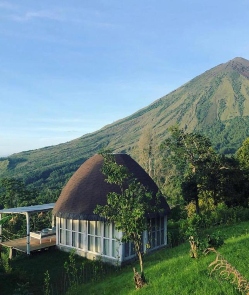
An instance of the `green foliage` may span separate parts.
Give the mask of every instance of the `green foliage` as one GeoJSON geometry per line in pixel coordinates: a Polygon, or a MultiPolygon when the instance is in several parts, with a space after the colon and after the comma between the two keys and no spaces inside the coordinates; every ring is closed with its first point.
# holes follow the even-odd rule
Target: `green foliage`
{"type": "Polygon", "coordinates": [[[237,158],[241,166],[245,169],[249,169],[249,138],[247,138],[242,144],[242,145],[238,150],[236,154],[236,158],[237,158]]]}
{"type": "Polygon", "coordinates": [[[199,215],[199,199],[202,192],[207,186],[210,188],[211,179],[207,177],[212,174],[211,171],[217,171],[217,157],[211,146],[209,139],[199,134],[193,133],[186,133],[177,127],[174,126],[170,128],[171,135],[162,145],[162,151],[164,152],[165,166],[175,167],[179,184],[181,189],[184,200],[188,203],[194,200],[196,205],[196,211],[199,215]]]}
{"type": "Polygon", "coordinates": [[[28,283],[20,284],[17,283],[18,286],[14,291],[13,295],[31,295],[33,294],[29,292],[29,283],[27,282],[28,283]]]}
{"type": "Polygon", "coordinates": [[[111,192],[107,195],[107,204],[103,206],[98,205],[94,211],[95,214],[98,214],[103,217],[109,222],[114,223],[117,230],[122,232],[122,237],[121,241],[130,241],[134,243],[135,250],[140,261],[140,267],[142,275],[143,273],[143,262],[141,249],[142,245],[142,232],[147,229],[148,226],[146,217],[148,213],[152,213],[157,207],[153,208],[151,204],[152,194],[146,190],[146,188],[130,175],[129,171],[123,166],[116,163],[114,155],[109,153],[103,153],[104,161],[102,172],[106,177],[106,181],[109,183],[118,185],[121,193],[111,192]]]}
{"type": "Polygon", "coordinates": [[[2,251],[2,248],[1,250],[0,267],[4,273],[10,274],[12,271],[12,269],[9,258],[9,249],[5,251],[2,251]]]}
{"type": "Polygon", "coordinates": [[[50,276],[48,270],[47,270],[44,275],[44,295],[51,295],[51,291],[50,280],[50,276]]]}
{"type": "Polygon", "coordinates": [[[78,270],[76,266],[75,253],[74,249],[73,251],[71,251],[69,256],[69,260],[64,263],[64,267],[66,274],[66,278],[69,284],[69,287],[73,286],[78,284],[78,270]]]}
{"type": "Polygon", "coordinates": [[[0,204],[2,207],[9,208],[32,205],[34,204],[34,200],[36,197],[36,191],[27,189],[23,181],[19,179],[11,178],[4,178],[0,180],[0,204]]]}

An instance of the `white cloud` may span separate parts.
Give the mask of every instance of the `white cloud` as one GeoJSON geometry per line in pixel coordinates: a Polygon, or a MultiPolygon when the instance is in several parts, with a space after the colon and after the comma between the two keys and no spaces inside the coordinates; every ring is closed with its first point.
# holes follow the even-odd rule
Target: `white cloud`
{"type": "Polygon", "coordinates": [[[13,10],[17,8],[17,6],[12,4],[12,3],[5,1],[0,1],[0,8],[11,10],[13,10]]]}
{"type": "Polygon", "coordinates": [[[54,11],[50,11],[43,10],[39,11],[29,11],[25,13],[22,15],[12,15],[11,18],[12,20],[17,21],[24,22],[29,21],[35,19],[43,19],[59,21],[63,21],[64,19],[60,13],[54,11]]]}

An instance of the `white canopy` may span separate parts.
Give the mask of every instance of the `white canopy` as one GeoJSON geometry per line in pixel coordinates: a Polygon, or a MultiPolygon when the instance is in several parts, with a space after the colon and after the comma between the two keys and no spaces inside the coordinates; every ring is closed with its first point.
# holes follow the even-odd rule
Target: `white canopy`
{"type": "MultiPolygon", "coordinates": [[[[2,214],[22,214],[26,215],[27,229],[27,254],[30,254],[30,215],[39,212],[44,212],[52,210],[54,207],[55,203],[51,203],[47,204],[37,205],[32,206],[20,207],[4,209],[0,210],[0,219],[1,221],[2,214]]],[[[0,225],[0,235],[2,235],[2,225],[0,225]]]]}
{"type": "Polygon", "coordinates": [[[55,204],[56,203],[50,203],[48,204],[36,205],[32,206],[20,207],[4,209],[0,210],[0,214],[4,213],[7,214],[21,214],[30,213],[30,214],[38,212],[43,212],[52,210],[55,204]]]}

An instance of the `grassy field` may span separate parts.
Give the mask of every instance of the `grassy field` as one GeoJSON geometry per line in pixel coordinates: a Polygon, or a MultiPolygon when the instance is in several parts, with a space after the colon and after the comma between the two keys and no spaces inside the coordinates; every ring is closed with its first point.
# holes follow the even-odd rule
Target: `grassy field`
{"type": "MultiPolygon", "coordinates": [[[[101,281],[97,283],[90,283],[79,286],[73,290],[68,291],[67,295],[86,294],[92,295],[103,294],[128,295],[137,294],[160,295],[164,294],[171,295],[179,295],[200,294],[202,295],[241,294],[234,285],[214,274],[210,275],[210,271],[209,264],[215,259],[216,255],[212,253],[206,256],[196,259],[190,258],[189,251],[189,244],[186,243],[182,245],[171,249],[164,249],[149,256],[145,257],[145,273],[148,283],[145,287],[139,290],[134,289],[132,266],[127,266],[120,272],[115,274],[111,274],[101,281]]],[[[220,228],[216,228],[215,231],[220,231],[226,237],[225,244],[218,250],[221,254],[249,280],[249,267],[248,269],[249,259],[248,253],[249,245],[249,223],[245,222],[232,226],[228,226],[220,228]]]]}
{"type": "MultiPolygon", "coordinates": [[[[144,261],[145,273],[148,283],[145,287],[140,290],[135,290],[133,280],[133,274],[132,267],[135,266],[138,270],[138,264],[128,265],[118,270],[95,264],[82,258],[75,256],[75,262],[79,269],[84,263],[84,271],[80,274],[85,276],[84,281],[89,283],[81,284],[67,292],[68,295],[80,295],[109,294],[114,295],[147,294],[160,295],[164,294],[171,295],[175,294],[179,295],[200,294],[202,295],[241,294],[234,285],[214,274],[210,275],[210,269],[208,266],[216,257],[214,253],[196,259],[190,258],[189,252],[190,248],[188,242],[174,248],[168,248],[158,251],[153,254],[146,256],[144,261]]],[[[65,277],[64,263],[68,260],[70,254],[55,250],[35,254],[28,258],[25,256],[19,256],[11,262],[12,271],[11,274],[0,273],[0,294],[5,295],[14,294],[14,291],[17,287],[17,282],[22,283],[29,282],[29,290],[35,295],[40,295],[44,294],[44,274],[48,269],[52,288],[50,295],[63,294],[67,284],[65,277]]],[[[220,231],[225,238],[225,244],[219,248],[219,252],[245,277],[249,280],[249,257],[248,253],[249,245],[249,222],[245,222],[230,226],[216,227],[214,231],[220,231]]]]}

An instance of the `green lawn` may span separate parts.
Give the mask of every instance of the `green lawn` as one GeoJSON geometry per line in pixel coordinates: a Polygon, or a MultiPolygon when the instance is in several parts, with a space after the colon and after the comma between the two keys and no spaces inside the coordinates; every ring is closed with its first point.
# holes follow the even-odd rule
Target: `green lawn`
{"type": "MultiPolygon", "coordinates": [[[[174,295],[172,294],[183,295],[195,294],[202,295],[218,295],[241,294],[233,285],[225,280],[220,278],[216,275],[210,276],[208,266],[215,258],[215,254],[210,254],[207,256],[196,259],[190,258],[189,251],[189,244],[186,243],[174,248],[164,249],[144,257],[145,274],[149,284],[140,290],[135,290],[133,280],[133,265],[138,269],[138,264],[127,265],[120,270],[116,270],[107,268],[97,264],[92,268],[93,263],[77,256],[75,256],[77,266],[80,268],[84,262],[85,267],[82,273],[85,278],[84,281],[88,282],[68,291],[67,295],[92,295],[96,294],[100,295],[107,294],[114,295],[147,294],[152,295],[161,294],[174,295]]],[[[68,259],[69,254],[56,250],[52,250],[41,253],[38,253],[29,257],[24,256],[20,256],[14,259],[11,264],[13,270],[11,274],[5,274],[0,272],[0,295],[11,295],[17,287],[17,282],[29,282],[30,287],[29,290],[35,295],[40,295],[44,294],[44,274],[48,269],[53,290],[50,295],[63,294],[65,289],[65,277],[64,264],[68,259]]],[[[245,222],[230,226],[216,227],[213,231],[220,231],[226,238],[225,243],[219,250],[220,253],[249,280],[249,257],[248,253],[249,245],[249,222],[245,222]]]]}
{"type": "MultiPolygon", "coordinates": [[[[127,266],[118,273],[107,276],[105,279],[97,283],[90,283],[79,286],[74,290],[70,290],[67,294],[73,295],[84,294],[94,295],[105,294],[126,295],[137,294],[160,295],[164,294],[171,295],[187,295],[191,294],[206,295],[218,295],[241,294],[233,285],[225,280],[220,278],[216,275],[210,276],[208,266],[217,256],[213,253],[207,256],[196,259],[190,258],[189,253],[189,243],[170,249],[164,249],[149,256],[145,257],[145,274],[149,284],[140,290],[135,290],[133,280],[132,266],[127,266]]],[[[225,244],[218,251],[249,280],[249,257],[248,253],[249,245],[249,223],[245,222],[232,226],[227,226],[220,228],[215,228],[215,231],[220,230],[226,238],[225,244]]]]}

